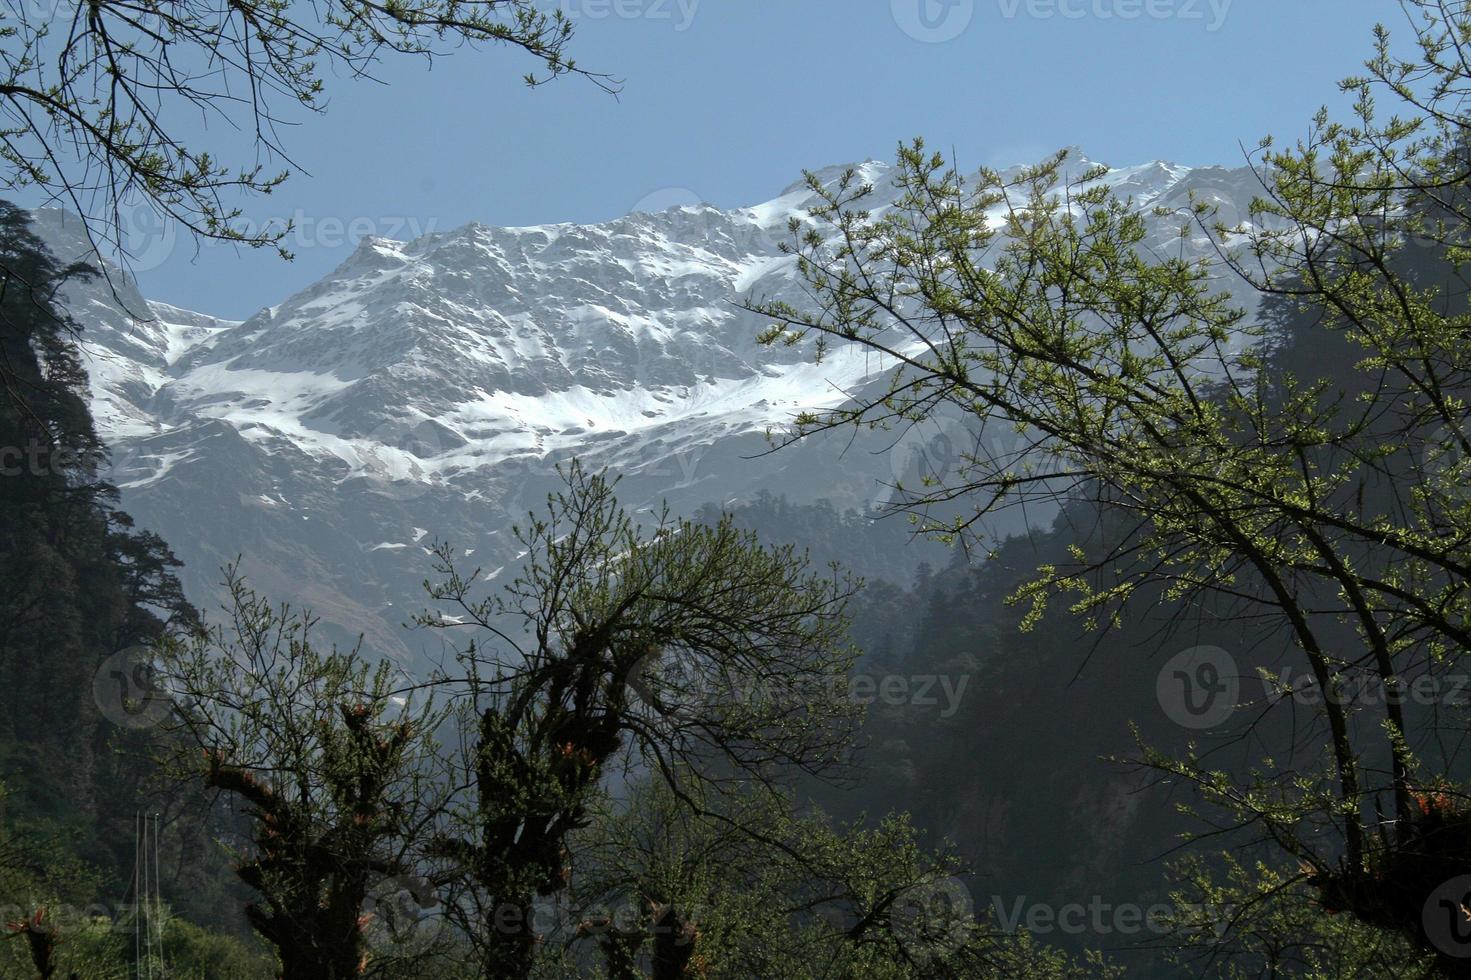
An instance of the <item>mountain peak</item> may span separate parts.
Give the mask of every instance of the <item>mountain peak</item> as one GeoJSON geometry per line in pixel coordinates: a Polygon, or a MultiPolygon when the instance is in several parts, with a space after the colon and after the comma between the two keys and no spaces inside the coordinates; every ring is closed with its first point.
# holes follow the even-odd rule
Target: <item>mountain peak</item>
{"type": "MultiPolygon", "coordinates": [[[[475,222],[405,242],[366,236],[337,270],[239,325],[159,304],[150,307],[157,323],[138,328],[104,291],[76,294],[70,304],[84,322],[98,428],[113,446],[128,511],[176,544],[192,594],[209,597],[219,563],[242,551],[271,566],[269,581],[328,590],[324,617],[349,631],[396,637],[397,609],[416,605],[423,568],[374,546],[425,527],[496,564],[514,560],[508,529],[555,485],[555,466],[573,456],[624,475],[622,494],[634,510],[667,501],[679,512],[769,489],[798,502],[820,498],[860,509],[882,498],[903,475],[878,443],[842,455],[844,447],[815,441],[771,455],[765,432],[783,428],[800,410],[836,407],[857,391],[886,382],[885,364],[855,347],[834,349],[817,365],[799,348],[770,349],[754,342],[767,322],[740,307],[744,295],[801,303],[805,294],[782,244],[787,222],[811,206],[812,192],[800,181],[765,203],[731,210],[676,200],[667,209],[590,224],[560,223],[508,229],[475,222]]],[[[1140,206],[1197,188],[1226,203],[1250,196],[1252,181],[1156,162],[1111,170],[1102,178],[1140,206]]],[[[848,172],[876,189],[867,206],[877,211],[893,202],[892,164],[873,159],[814,171],[828,185],[848,172]]],[[[1178,224],[1150,217],[1147,247],[1179,249],[1178,224]]],[[[1087,157],[1076,148],[1068,165],[1086,169],[1087,157]]],[[[1184,245],[1212,255],[1209,241],[1184,245]]]]}

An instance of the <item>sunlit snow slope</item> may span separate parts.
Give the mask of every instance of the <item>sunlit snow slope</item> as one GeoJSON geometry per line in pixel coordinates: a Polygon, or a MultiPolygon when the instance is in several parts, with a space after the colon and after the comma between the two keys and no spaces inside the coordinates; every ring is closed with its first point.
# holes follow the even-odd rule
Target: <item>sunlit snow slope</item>
{"type": "MultiPolygon", "coordinates": [[[[554,486],[554,465],[575,455],[624,474],[623,500],[645,510],[666,498],[677,511],[742,499],[762,489],[857,507],[879,500],[927,436],[908,434],[896,455],[880,453],[895,436],[819,438],[769,455],[765,434],[801,409],[837,405],[856,387],[880,381],[882,365],[859,350],[837,350],[819,366],[801,349],[766,350],[753,342],[764,324],[733,304],[745,295],[799,301],[791,259],[780,251],[790,217],[803,217],[810,192],[799,182],[768,203],[746,208],[684,207],[597,224],[498,228],[475,224],[405,242],[370,239],[323,281],[239,323],[145,301],[122,276],[72,290],[70,302],[83,325],[99,426],[114,449],[114,478],[138,523],[161,532],[186,563],[186,585],[199,603],[211,606],[220,565],[240,554],[255,586],[313,609],[342,636],[364,633],[372,649],[409,658],[422,638],[400,627],[421,602],[420,583],[429,571],[425,548],[436,538],[448,539],[490,570],[508,563],[517,552],[510,528],[554,486]]],[[[1186,205],[1191,191],[1240,215],[1256,184],[1250,172],[1156,164],[1110,171],[1106,180],[1145,208],[1186,205]]],[[[58,211],[38,214],[39,230],[65,259],[84,252],[80,228],[58,211]]],[[[875,207],[893,200],[889,165],[868,161],[858,169],[877,189],[875,207]]],[[[1159,248],[1179,250],[1177,219],[1156,219],[1159,248]]],[[[1185,245],[1204,254],[1208,244],[1199,238],[1185,245]]],[[[830,182],[846,168],[819,171],[830,182]]]]}

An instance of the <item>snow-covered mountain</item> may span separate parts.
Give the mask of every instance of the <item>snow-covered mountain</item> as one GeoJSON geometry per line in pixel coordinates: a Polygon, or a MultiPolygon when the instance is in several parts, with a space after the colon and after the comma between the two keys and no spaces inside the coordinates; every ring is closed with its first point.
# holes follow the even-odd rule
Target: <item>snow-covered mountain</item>
{"type": "MultiPolygon", "coordinates": [[[[420,606],[430,541],[445,538],[490,571],[509,563],[517,552],[510,529],[556,485],[555,464],[575,455],[623,474],[622,500],[644,510],[666,499],[677,512],[742,499],[762,489],[859,508],[879,500],[917,450],[946,451],[940,427],[905,435],[894,453],[895,434],[817,438],[770,454],[766,433],[802,409],[837,405],[851,389],[880,380],[882,365],[860,350],[836,350],[819,366],[801,349],[766,349],[754,342],[764,323],[732,304],[742,295],[798,300],[792,260],[779,250],[790,220],[812,202],[801,182],[767,203],[745,208],[683,207],[596,224],[499,228],[475,224],[405,242],[369,239],[322,281],[240,323],[148,301],[122,276],[73,289],[68,299],[84,330],[98,426],[114,449],[114,478],[138,523],[161,532],[186,564],[185,583],[196,601],[209,607],[220,566],[240,553],[253,584],[267,593],[310,607],[344,636],[363,632],[371,649],[407,658],[420,638],[400,626],[420,606]]],[[[1241,215],[1256,185],[1250,171],[1152,164],[1110,171],[1105,179],[1145,208],[1186,205],[1192,192],[1241,215]]],[[[76,219],[43,210],[36,227],[63,259],[83,254],[86,245],[76,219]]],[[[875,209],[894,199],[890,165],[870,161],[857,168],[876,188],[875,209]]],[[[1159,248],[1179,249],[1178,219],[1155,219],[1159,248]]],[[[1204,254],[1209,244],[1199,238],[1185,245],[1204,254]]],[[[846,167],[818,172],[835,181],[846,167]]]]}

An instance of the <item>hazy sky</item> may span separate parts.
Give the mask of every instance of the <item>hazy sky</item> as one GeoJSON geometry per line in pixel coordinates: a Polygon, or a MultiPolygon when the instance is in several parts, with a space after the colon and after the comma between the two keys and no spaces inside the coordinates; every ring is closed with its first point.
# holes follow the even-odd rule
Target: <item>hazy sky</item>
{"type": "Polygon", "coordinates": [[[1268,132],[1295,139],[1319,104],[1341,104],[1334,82],[1361,66],[1375,19],[1403,28],[1400,8],[1387,0],[560,0],[579,28],[573,51],[581,66],[617,75],[625,84],[616,99],[575,77],[530,91],[517,81],[530,62],[509,49],[462,50],[432,65],[405,59],[383,64],[378,83],[329,77],[326,115],[301,114],[287,141],[301,170],[272,197],[242,202],[254,220],[295,217],[300,228],[289,244],[298,257],[288,264],[268,253],[205,245],[138,227],[139,276],[147,296],[219,315],[243,317],[313,282],[340,262],[363,231],[402,238],[476,221],[505,225],[608,219],[648,202],[664,206],[693,196],[726,207],[773,198],[806,168],[891,156],[897,142],[920,134],[970,167],[1031,161],[1062,145],[1079,144],[1093,159],[1121,166],[1159,158],[1186,164],[1241,164],[1242,147],[1268,132]]]}

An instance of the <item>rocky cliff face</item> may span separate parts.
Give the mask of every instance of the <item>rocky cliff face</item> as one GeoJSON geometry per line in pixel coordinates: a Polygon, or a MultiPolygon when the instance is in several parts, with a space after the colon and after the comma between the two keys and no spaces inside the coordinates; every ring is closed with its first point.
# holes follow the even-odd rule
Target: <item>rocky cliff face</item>
{"type": "MultiPolygon", "coordinates": [[[[141,523],[162,533],[186,563],[186,587],[207,608],[220,565],[243,553],[246,572],[260,589],[314,610],[344,637],[364,633],[368,647],[409,660],[421,638],[400,626],[419,606],[430,541],[446,538],[489,571],[511,563],[518,552],[510,528],[556,484],[555,466],[573,456],[624,474],[624,502],[646,512],[666,499],[676,512],[742,499],[761,489],[860,508],[879,500],[919,452],[948,453],[943,427],[860,438],[817,438],[767,456],[767,434],[800,410],[838,405],[856,388],[881,381],[883,365],[860,350],[838,350],[817,366],[800,350],[769,350],[753,342],[764,324],[734,305],[744,295],[801,302],[792,260],[779,250],[791,218],[803,219],[810,192],[798,183],[767,203],[745,208],[684,207],[597,224],[499,228],[475,224],[405,242],[369,239],[323,281],[240,323],[146,301],[123,275],[74,289],[69,302],[83,325],[98,424],[111,445],[124,505],[141,523]]],[[[1111,171],[1105,179],[1145,208],[1185,206],[1192,192],[1222,205],[1227,219],[1243,214],[1256,184],[1250,172],[1154,164],[1111,171]]],[[[63,258],[84,253],[76,220],[45,210],[37,225],[63,258]]],[[[1207,254],[1204,238],[1178,239],[1178,218],[1151,218],[1157,248],[1207,254]]],[[[876,188],[876,210],[893,201],[890,166],[870,161],[857,168],[876,188]]],[[[827,168],[818,176],[835,181],[845,168],[827,168]]]]}

